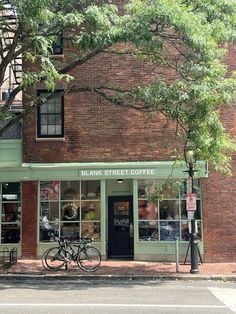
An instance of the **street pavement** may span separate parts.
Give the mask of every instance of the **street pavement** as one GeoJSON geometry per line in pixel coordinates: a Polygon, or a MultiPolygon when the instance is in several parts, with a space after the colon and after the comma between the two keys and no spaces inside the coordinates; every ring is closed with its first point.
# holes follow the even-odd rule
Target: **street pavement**
{"type": "Polygon", "coordinates": [[[165,280],[211,280],[236,281],[236,262],[228,263],[209,263],[199,264],[199,273],[195,274],[190,273],[191,265],[189,264],[182,264],[176,265],[176,263],[164,262],[127,261],[115,260],[106,260],[101,262],[101,267],[96,272],[88,273],[79,269],[76,264],[70,265],[67,270],[63,269],[58,271],[48,271],[43,268],[42,263],[40,259],[19,259],[16,264],[15,264],[10,267],[0,267],[0,279],[42,279],[72,280],[85,279],[101,279],[112,280],[117,279],[142,280],[156,280],[160,279],[165,280]]]}
{"type": "Polygon", "coordinates": [[[172,313],[191,314],[228,314],[236,313],[236,286],[234,282],[200,281],[162,281],[158,280],[154,281],[114,280],[104,281],[106,280],[66,281],[48,281],[44,280],[36,281],[6,281],[0,281],[0,314],[9,314],[73,314],[142,314],[146,313],[153,314],[168,314],[172,313]]]}

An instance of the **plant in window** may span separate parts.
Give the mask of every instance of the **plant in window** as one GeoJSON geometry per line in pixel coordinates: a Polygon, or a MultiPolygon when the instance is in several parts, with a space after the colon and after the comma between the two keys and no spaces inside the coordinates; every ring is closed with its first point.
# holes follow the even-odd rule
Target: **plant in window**
{"type": "Polygon", "coordinates": [[[148,201],[151,202],[155,203],[164,199],[164,196],[173,195],[178,196],[179,190],[181,185],[181,181],[171,180],[170,181],[169,179],[164,182],[155,182],[151,183],[146,186],[145,191],[148,201]]]}

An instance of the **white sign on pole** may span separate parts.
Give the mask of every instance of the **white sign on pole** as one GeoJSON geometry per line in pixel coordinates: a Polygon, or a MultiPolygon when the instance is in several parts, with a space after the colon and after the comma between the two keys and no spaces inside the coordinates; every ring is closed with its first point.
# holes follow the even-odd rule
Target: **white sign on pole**
{"type": "Polygon", "coordinates": [[[197,208],[196,203],[196,193],[190,193],[186,195],[186,210],[189,211],[196,211],[197,208]]]}
{"type": "Polygon", "coordinates": [[[190,220],[194,219],[194,211],[187,211],[187,218],[190,220]]]}

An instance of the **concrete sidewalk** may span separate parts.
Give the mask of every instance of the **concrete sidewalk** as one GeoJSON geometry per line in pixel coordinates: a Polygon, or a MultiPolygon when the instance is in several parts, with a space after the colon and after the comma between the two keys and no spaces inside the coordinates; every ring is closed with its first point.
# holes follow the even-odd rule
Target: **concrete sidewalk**
{"type": "Polygon", "coordinates": [[[199,265],[199,274],[191,274],[190,271],[191,266],[188,264],[184,265],[180,263],[178,272],[176,272],[176,263],[145,262],[141,261],[124,261],[114,260],[102,261],[101,266],[96,272],[92,273],[84,272],[78,268],[76,264],[70,265],[67,270],[53,271],[46,271],[43,267],[40,259],[28,259],[26,260],[20,259],[16,264],[7,269],[7,268],[0,270],[0,279],[46,279],[50,280],[54,279],[59,280],[104,279],[124,279],[135,280],[139,279],[154,280],[162,279],[171,280],[215,280],[236,281],[236,263],[204,263],[203,265],[199,265]]]}

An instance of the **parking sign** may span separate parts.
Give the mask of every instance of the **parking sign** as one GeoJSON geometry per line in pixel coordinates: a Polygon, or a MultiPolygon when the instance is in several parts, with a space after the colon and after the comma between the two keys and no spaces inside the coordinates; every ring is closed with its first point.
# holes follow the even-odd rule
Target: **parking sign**
{"type": "Polygon", "coordinates": [[[196,203],[196,193],[190,193],[186,195],[186,207],[187,211],[196,211],[197,208],[196,203]]]}

